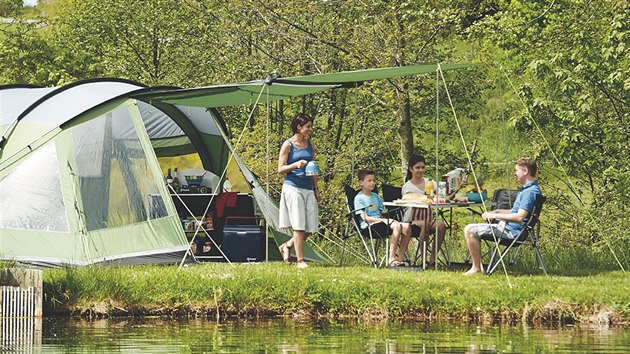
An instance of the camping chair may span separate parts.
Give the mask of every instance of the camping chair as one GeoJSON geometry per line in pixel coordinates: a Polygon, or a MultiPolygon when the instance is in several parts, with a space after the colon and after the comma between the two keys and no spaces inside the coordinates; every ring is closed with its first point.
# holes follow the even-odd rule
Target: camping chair
{"type": "MultiPolygon", "coordinates": [[[[392,202],[395,200],[402,198],[402,188],[393,186],[388,184],[382,184],[383,201],[388,202],[392,202]]],[[[401,221],[405,211],[404,207],[392,207],[388,208],[388,212],[393,213],[396,220],[401,221]]]]}
{"type": "Polygon", "coordinates": [[[386,223],[380,222],[369,225],[364,229],[361,228],[361,215],[355,213],[359,210],[354,208],[354,201],[355,197],[359,191],[355,190],[348,185],[344,185],[347,209],[347,214],[348,222],[351,226],[346,229],[354,228],[354,231],[345,233],[343,246],[340,259],[340,267],[342,263],[346,245],[348,238],[356,234],[360,237],[371,263],[374,267],[378,267],[378,251],[385,240],[385,258],[387,255],[388,243],[388,239],[390,232],[389,227],[386,223]]]}
{"type": "Polygon", "coordinates": [[[487,275],[492,274],[508,253],[515,247],[517,251],[512,254],[509,260],[509,265],[513,264],[514,258],[518,253],[522,245],[529,245],[534,249],[539,269],[540,267],[547,276],[547,271],[540,251],[538,245],[540,234],[540,225],[539,218],[543,205],[547,198],[539,194],[536,198],[533,209],[529,215],[527,221],[519,235],[513,239],[500,239],[495,241],[492,236],[482,238],[492,242],[492,255],[487,267],[487,275]],[[504,246],[503,252],[499,251],[499,246],[504,246]],[[499,254],[498,260],[494,260],[497,254],[499,254]],[[498,241],[498,247],[496,244],[498,241]]]}

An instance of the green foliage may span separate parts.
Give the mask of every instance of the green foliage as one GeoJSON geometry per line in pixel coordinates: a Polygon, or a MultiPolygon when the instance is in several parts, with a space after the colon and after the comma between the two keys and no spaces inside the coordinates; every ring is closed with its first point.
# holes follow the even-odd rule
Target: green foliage
{"type": "Polygon", "coordinates": [[[21,12],[22,6],[22,0],[0,0],[0,18],[5,17],[12,17],[17,15],[21,12]]]}
{"type": "Polygon", "coordinates": [[[561,1],[543,2],[513,1],[499,6],[503,11],[479,23],[471,32],[497,42],[507,55],[506,67],[511,76],[517,80],[516,86],[526,105],[511,118],[518,131],[539,138],[531,141],[536,148],[536,156],[550,175],[548,182],[561,187],[560,192],[544,189],[552,196],[550,206],[555,209],[548,222],[556,227],[549,228],[550,242],[557,248],[578,245],[595,251],[616,252],[622,264],[627,264],[627,246],[630,242],[626,223],[630,151],[627,147],[630,130],[628,115],[630,62],[628,58],[628,4],[623,1],[561,1]]]}

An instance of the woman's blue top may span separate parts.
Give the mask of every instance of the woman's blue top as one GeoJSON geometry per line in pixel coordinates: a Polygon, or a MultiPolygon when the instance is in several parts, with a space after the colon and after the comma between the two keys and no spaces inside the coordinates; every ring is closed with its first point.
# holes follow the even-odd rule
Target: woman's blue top
{"type": "MultiPolygon", "coordinates": [[[[312,176],[307,176],[305,173],[305,167],[295,169],[291,171],[285,176],[284,183],[291,186],[304,189],[313,190],[313,180],[312,176]]],[[[308,162],[313,160],[313,148],[309,139],[307,147],[303,149],[295,147],[289,139],[290,147],[290,151],[288,157],[287,166],[300,160],[305,160],[308,162]]]]}

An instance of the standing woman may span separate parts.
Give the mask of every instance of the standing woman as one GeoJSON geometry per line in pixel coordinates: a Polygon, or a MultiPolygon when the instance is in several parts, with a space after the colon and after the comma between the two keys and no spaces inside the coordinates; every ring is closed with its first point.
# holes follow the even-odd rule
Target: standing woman
{"type": "MultiPolygon", "coordinates": [[[[435,222],[433,219],[431,209],[417,208],[407,208],[402,221],[409,222],[414,226],[420,228],[420,242],[424,242],[426,237],[437,230],[437,243],[436,248],[428,248],[435,251],[431,253],[427,266],[431,267],[435,264],[436,258],[436,254],[444,240],[446,229],[444,222],[435,222]],[[425,224],[429,230],[425,230],[425,224]]],[[[406,181],[402,188],[402,195],[409,193],[420,193],[425,194],[428,178],[423,177],[425,174],[426,162],[424,157],[420,155],[412,155],[409,160],[406,181]]]]}
{"type": "Polygon", "coordinates": [[[308,267],[304,260],[303,247],[306,237],[310,234],[318,231],[318,203],[320,199],[320,195],[317,185],[317,176],[306,176],[305,169],[307,162],[315,160],[315,150],[310,138],[313,126],[312,118],[301,112],[292,120],[291,127],[294,135],[283,143],[280,149],[278,164],[278,173],[285,176],[280,199],[279,222],[280,228],[293,228],[293,238],[279,246],[285,264],[290,264],[290,248],[295,247],[298,268],[304,268],[308,267]]]}

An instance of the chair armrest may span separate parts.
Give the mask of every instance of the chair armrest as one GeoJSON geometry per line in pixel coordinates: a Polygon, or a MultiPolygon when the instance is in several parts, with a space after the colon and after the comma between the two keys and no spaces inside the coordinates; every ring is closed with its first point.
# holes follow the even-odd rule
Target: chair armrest
{"type": "Polygon", "coordinates": [[[348,211],[346,214],[346,216],[352,216],[358,211],[362,211],[370,207],[372,205],[370,205],[360,208],[348,211]]]}
{"type": "Polygon", "coordinates": [[[467,209],[473,213],[474,214],[481,216],[482,214],[482,213],[474,209],[468,207],[467,209]]]}

